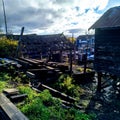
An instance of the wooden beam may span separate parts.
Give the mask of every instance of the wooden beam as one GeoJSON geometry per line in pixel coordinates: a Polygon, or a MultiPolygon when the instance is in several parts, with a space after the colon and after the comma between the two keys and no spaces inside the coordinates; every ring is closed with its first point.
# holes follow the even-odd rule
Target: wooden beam
{"type": "Polygon", "coordinates": [[[72,49],[70,49],[70,75],[72,75],[72,49]]]}
{"type": "Polygon", "coordinates": [[[98,73],[98,81],[97,92],[101,92],[101,82],[102,72],[98,72],[97,75],[98,73]]]}

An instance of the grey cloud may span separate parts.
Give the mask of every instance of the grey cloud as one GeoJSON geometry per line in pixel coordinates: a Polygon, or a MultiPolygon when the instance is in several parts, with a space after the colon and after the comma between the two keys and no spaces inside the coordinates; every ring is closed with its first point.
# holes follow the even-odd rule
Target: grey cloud
{"type": "Polygon", "coordinates": [[[70,0],[72,1],[68,0],[56,0],[52,3],[56,4],[60,4],[58,5],[63,4],[69,4],[75,0],[70,0]]]}
{"type": "MultiPolygon", "coordinates": [[[[43,7],[37,8],[35,8],[27,5],[26,7],[25,4],[20,5],[20,0],[17,1],[19,2],[17,2],[13,0],[13,3],[12,0],[10,0],[5,4],[6,6],[5,5],[6,9],[6,12],[8,27],[10,29],[14,28],[14,25],[17,29],[17,26],[20,27],[24,26],[28,28],[28,29],[32,29],[41,28],[49,27],[53,24],[56,19],[60,19],[61,17],[61,13],[57,11],[56,11],[53,9],[47,8],[47,5],[46,8],[41,8],[43,7]],[[49,16],[47,15],[51,15],[51,19],[47,17],[49,16]]],[[[3,25],[3,21],[1,17],[0,19],[1,23],[1,25],[3,25]]],[[[0,16],[2,16],[2,10],[0,13],[0,16]]]]}
{"type": "MultiPolygon", "coordinates": [[[[24,26],[26,31],[32,31],[33,29],[37,29],[46,30],[52,26],[58,26],[53,23],[57,22],[55,23],[60,23],[55,21],[57,21],[61,19],[63,19],[68,22],[68,26],[70,24],[72,24],[74,28],[74,26],[78,24],[77,23],[72,21],[72,17],[69,15],[68,14],[69,8],[75,9],[74,8],[76,5],[76,13],[77,12],[79,13],[75,15],[78,17],[83,16],[85,12],[89,12],[88,11],[84,11],[84,13],[81,13],[80,11],[79,4],[77,7],[77,1],[76,3],[74,2],[78,0],[49,0],[49,3],[48,0],[4,0],[5,4],[7,20],[8,25],[8,29],[12,29],[13,32],[19,31],[18,29],[24,26]],[[34,3],[36,4],[31,4],[34,3]],[[52,7],[53,5],[53,9],[52,7]],[[66,14],[67,12],[67,16],[66,14]]],[[[0,26],[4,26],[4,18],[1,16],[3,16],[3,12],[1,0],[0,1],[0,26]]],[[[69,32],[80,32],[83,30],[81,29],[70,29],[69,32]]]]}
{"type": "Polygon", "coordinates": [[[68,29],[69,33],[79,33],[84,31],[84,29],[69,29],[69,31],[68,29]]]}

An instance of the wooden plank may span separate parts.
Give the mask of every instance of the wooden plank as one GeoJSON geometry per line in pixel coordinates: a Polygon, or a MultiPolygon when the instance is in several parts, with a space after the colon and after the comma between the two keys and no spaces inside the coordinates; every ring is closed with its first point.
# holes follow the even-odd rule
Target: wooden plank
{"type": "Polygon", "coordinates": [[[26,75],[31,78],[35,78],[37,76],[33,73],[28,71],[27,70],[26,75]]]}
{"type": "Polygon", "coordinates": [[[3,104],[10,102],[8,98],[7,100],[7,96],[6,98],[1,92],[0,97],[0,106],[3,104]]]}
{"type": "Polygon", "coordinates": [[[11,120],[27,120],[29,119],[25,117],[22,113],[23,112],[18,111],[20,112],[14,113],[14,114],[11,118],[11,120]]]}
{"type": "Polygon", "coordinates": [[[76,100],[76,99],[72,97],[67,95],[64,93],[62,93],[59,91],[50,87],[39,82],[38,87],[38,89],[48,89],[50,92],[54,97],[58,97],[63,99],[69,102],[75,102],[76,100]]]}
{"type": "Polygon", "coordinates": [[[44,60],[32,59],[33,60],[39,63],[40,64],[44,64],[46,62],[44,60]]]}
{"type": "Polygon", "coordinates": [[[18,110],[15,106],[15,105],[10,102],[9,102],[5,104],[2,104],[1,106],[2,108],[9,117],[10,118],[12,118],[13,114],[18,112],[18,110]]]}
{"type": "Polygon", "coordinates": [[[25,58],[21,58],[21,59],[26,61],[27,62],[31,63],[32,64],[38,65],[40,63],[35,61],[34,60],[25,58]]]}
{"type": "Polygon", "coordinates": [[[19,95],[14,95],[9,98],[13,100],[14,99],[21,99],[27,97],[27,94],[17,94],[19,95]]]}
{"type": "Polygon", "coordinates": [[[2,109],[10,119],[11,120],[28,120],[28,118],[20,111],[19,110],[8,98],[1,93],[0,96],[0,106],[2,109]]]}
{"type": "Polygon", "coordinates": [[[55,68],[48,66],[45,67],[50,70],[54,70],[55,68]]]}
{"type": "Polygon", "coordinates": [[[3,92],[4,93],[9,95],[18,94],[19,93],[18,89],[12,88],[8,89],[4,89],[3,92]]]}
{"type": "Polygon", "coordinates": [[[0,106],[0,120],[10,120],[10,119],[6,114],[0,106]]]}

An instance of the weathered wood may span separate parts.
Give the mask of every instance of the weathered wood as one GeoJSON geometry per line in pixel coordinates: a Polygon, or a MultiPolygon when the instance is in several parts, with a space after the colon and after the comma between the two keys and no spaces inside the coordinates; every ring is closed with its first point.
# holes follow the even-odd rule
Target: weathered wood
{"type": "Polygon", "coordinates": [[[67,66],[65,63],[59,63],[56,65],[56,69],[57,67],[60,71],[65,72],[67,70],[69,70],[68,64],[67,66]]]}
{"type": "Polygon", "coordinates": [[[21,42],[24,30],[24,27],[22,27],[21,32],[18,43],[16,54],[16,57],[21,57],[22,56],[21,51],[21,46],[22,48],[21,42]]]}
{"type": "Polygon", "coordinates": [[[19,95],[14,95],[9,98],[13,99],[16,99],[23,98],[27,97],[27,94],[17,94],[19,95]]]}
{"type": "Polygon", "coordinates": [[[36,61],[33,59],[21,58],[19,58],[25,61],[31,63],[29,64],[38,65],[41,63],[37,61],[36,61]]]}
{"type": "Polygon", "coordinates": [[[98,72],[98,82],[97,91],[100,92],[101,92],[101,81],[102,73],[100,72],[98,72]]]}
{"type": "MultiPolygon", "coordinates": [[[[82,109],[82,107],[73,103],[60,99],[61,103],[62,101],[62,106],[63,106],[67,108],[72,107],[74,107],[78,109],[82,109]]],[[[32,87],[32,89],[39,93],[42,92],[40,90],[34,87],[32,87]]],[[[56,99],[56,97],[53,97],[53,99],[56,99]]]]}
{"type": "MultiPolygon", "coordinates": [[[[63,34],[58,34],[54,35],[25,35],[21,38],[23,38],[21,42],[22,45],[26,47],[22,47],[21,52],[23,55],[23,57],[27,57],[26,56],[30,58],[41,58],[42,55],[47,55],[49,50],[54,51],[69,50],[73,45],[74,44],[70,43],[63,34]]],[[[15,36],[14,34],[13,39],[15,36]]]]}
{"type": "Polygon", "coordinates": [[[10,96],[10,95],[14,95],[19,93],[18,89],[12,88],[8,88],[10,89],[4,89],[3,92],[4,93],[10,96]]]}
{"type": "Polygon", "coordinates": [[[27,71],[26,74],[29,78],[33,78],[32,79],[36,77],[34,73],[27,71]]]}
{"type": "Polygon", "coordinates": [[[0,106],[0,120],[10,120],[10,119],[6,114],[0,106]]]}
{"type": "Polygon", "coordinates": [[[19,94],[11,96],[10,95],[10,100],[15,102],[16,101],[20,101],[27,97],[27,94],[19,94]]]}
{"type": "Polygon", "coordinates": [[[31,65],[30,63],[20,59],[14,58],[13,60],[17,61],[18,63],[22,65],[23,68],[28,69],[32,67],[32,63],[31,65]]]}
{"type": "Polygon", "coordinates": [[[84,74],[86,74],[87,64],[87,51],[86,54],[84,56],[84,74]]]}
{"type": "Polygon", "coordinates": [[[51,70],[55,70],[55,68],[48,66],[44,66],[48,69],[51,70]]]}
{"type": "Polygon", "coordinates": [[[75,81],[75,83],[80,84],[84,84],[89,83],[94,80],[93,79],[93,78],[95,74],[95,72],[93,71],[91,72],[86,72],[85,74],[83,73],[73,73],[72,76],[75,81]]]}
{"type": "Polygon", "coordinates": [[[11,102],[10,101],[7,97],[2,94],[0,94],[0,106],[2,109],[6,114],[9,118],[11,120],[28,120],[28,118],[20,111],[19,110],[15,105],[11,102]]]}
{"type": "Polygon", "coordinates": [[[77,100],[72,97],[60,92],[60,91],[57,90],[50,87],[39,82],[38,89],[44,89],[42,90],[47,89],[48,89],[53,96],[56,97],[62,98],[62,99],[67,101],[70,102],[75,102],[77,100]]]}
{"type": "Polygon", "coordinates": [[[29,69],[28,73],[27,71],[27,76],[31,78],[31,82],[34,83],[35,83],[36,80],[41,82],[45,84],[51,84],[57,80],[61,73],[58,71],[58,72],[52,69],[44,68],[40,68],[42,69],[29,69]]]}
{"type": "Polygon", "coordinates": [[[72,49],[70,49],[70,74],[71,76],[73,71],[72,70],[72,49]]]}
{"type": "Polygon", "coordinates": [[[114,75],[120,76],[120,46],[119,48],[120,44],[120,28],[115,28],[109,29],[111,28],[107,28],[105,29],[96,29],[95,34],[95,55],[94,66],[96,71],[99,72],[107,72],[114,75]]]}

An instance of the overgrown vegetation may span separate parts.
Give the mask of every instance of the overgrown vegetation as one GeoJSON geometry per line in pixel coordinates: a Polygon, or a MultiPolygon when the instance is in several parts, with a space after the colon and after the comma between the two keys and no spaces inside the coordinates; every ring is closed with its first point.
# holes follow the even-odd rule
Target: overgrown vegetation
{"type": "MultiPolygon", "coordinates": [[[[60,100],[56,98],[56,99],[52,97],[52,96],[48,90],[44,90],[43,92],[39,93],[37,93],[31,89],[31,88],[24,84],[24,86],[23,87],[23,83],[28,83],[29,80],[24,73],[19,71],[14,67],[12,65],[8,64],[9,65],[5,66],[1,69],[0,70],[0,91],[1,93],[4,88],[18,87],[21,93],[26,93],[28,96],[22,104],[19,103],[17,106],[30,120],[68,120],[91,120],[94,118],[94,114],[90,115],[80,112],[81,111],[74,108],[64,108],[60,100]]],[[[64,89],[64,91],[68,94],[74,93],[75,97],[80,93],[79,88],[76,89],[76,87],[73,83],[73,79],[70,76],[64,75],[60,77],[59,81],[60,89],[64,89]]],[[[4,64],[4,61],[1,61],[2,64],[4,64]]]]}
{"type": "MultiPolygon", "coordinates": [[[[76,70],[79,72],[83,73],[84,72],[84,68],[80,67],[79,66],[76,70]]],[[[92,72],[92,69],[87,68],[86,71],[87,72],[92,72]]]]}
{"type": "Polygon", "coordinates": [[[8,80],[6,78],[7,74],[1,73],[0,74],[0,92],[2,92],[2,90],[6,87],[7,83],[6,81],[8,80]]]}
{"type": "Polygon", "coordinates": [[[23,79],[21,78],[25,78],[24,77],[23,73],[18,73],[22,75],[20,76],[18,76],[13,73],[13,75],[9,74],[11,73],[5,72],[0,72],[0,92],[4,91],[3,90],[3,89],[8,88],[16,87],[19,85],[17,84],[23,83],[23,79]]]}
{"type": "Polygon", "coordinates": [[[0,40],[0,57],[8,57],[6,58],[10,57],[14,57],[15,55],[18,43],[18,41],[14,40],[7,39],[6,37],[1,37],[0,40]]]}
{"type": "Polygon", "coordinates": [[[9,75],[6,73],[0,72],[0,91],[1,93],[3,89],[6,88],[7,84],[7,82],[9,79],[9,75]]]}
{"type": "Polygon", "coordinates": [[[0,69],[0,91],[1,93],[3,89],[6,88],[16,87],[20,84],[27,83],[29,83],[29,79],[27,77],[25,73],[19,71],[15,71],[17,70],[11,65],[7,65],[1,68],[0,69]]]}
{"type": "MultiPolygon", "coordinates": [[[[0,72],[0,91],[1,93],[4,88],[18,87],[21,93],[26,93],[28,96],[25,100],[22,105],[20,104],[17,105],[18,108],[31,120],[68,120],[66,119],[73,120],[92,120],[93,117],[94,119],[94,115],[89,115],[82,113],[78,110],[74,109],[76,108],[71,108],[67,109],[63,107],[61,101],[58,99],[53,98],[49,91],[47,90],[42,91],[44,92],[38,93],[36,92],[26,85],[21,85],[22,82],[23,84],[22,78],[27,79],[26,77],[23,73],[19,73],[19,75],[16,71],[15,73],[14,67],[9,67],[7,71],[5,72],[0,72]],[[10,70],[14,71],[11,75],[11,73],[10,70]]],[[[72,86],[68,89],[72,89],[73,86],[72,86]]],[[[25,80],[27,81],[29,80],[25,80]]],[[[66,83],[65,84],[66,86],[66,83]]]]}
{"type": "Polygon", "coordinates": [[[78,101],[80,97],[80,96],[84,91],[80,86],[74,83],[74,79],[68,75],[66,74],[64,74],[60,76],[58,80],[55,84],[51,85],[52,86],[56,89],[62,92],[66,93],[66,94],[76,98],[78,101]]]}
{"type": "Polygon", "coordinates": [[[39,93],[37,93],[30,88],[28,87],[20,86],[19,89],[21,92],[22,93],[27,93],[28,95],[28,97],[25,102],[23,106],[19,105],[18,106],[23,113],[31,120],[61,120],[92,120],[94,117],[94,115],[88,115],[80,112],[80,111],[73,108],[66,109],[62,107],[62,104],[59,99],[54,99],[51,95],[48,90],[44,90],[43,92],[39,93]]]}

